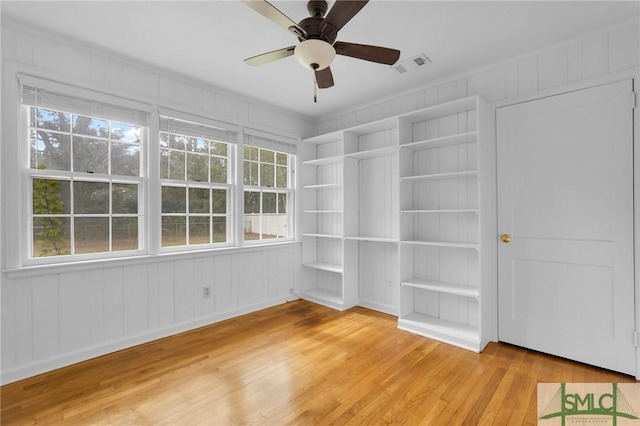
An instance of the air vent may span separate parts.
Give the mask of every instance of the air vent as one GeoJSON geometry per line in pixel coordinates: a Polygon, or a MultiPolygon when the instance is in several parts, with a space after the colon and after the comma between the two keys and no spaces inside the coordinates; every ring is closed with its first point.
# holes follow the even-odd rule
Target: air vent
{"type": "Polygon", "coordinates": [[[400,64],[401,65],[394,65],[394,69],[399,73],[401,74],[407,72],[407,70],[404,66],[400,64]]]}
{"type": "Polygon", "coordinates": [[[396,64],[391,67],[399,74],[403,74],[411,70],[425,65],[431,63],[431,60],[424,54],[419,54],[412,57],[396,63],[396,64]]]}

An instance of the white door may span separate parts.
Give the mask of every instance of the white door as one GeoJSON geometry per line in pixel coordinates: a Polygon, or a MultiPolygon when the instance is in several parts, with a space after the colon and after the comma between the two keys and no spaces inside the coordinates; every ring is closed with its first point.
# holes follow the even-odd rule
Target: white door
{"type": "Polygon", "coordinates": [[[498,241],[499,340],[624,373],[635,374],[634,318],[633,175],[633,125],[631,103],[632,81],[628,80],[535,100],[497,109],[498,211],[498,233],[510,236],[510,242],[498,241]]]}

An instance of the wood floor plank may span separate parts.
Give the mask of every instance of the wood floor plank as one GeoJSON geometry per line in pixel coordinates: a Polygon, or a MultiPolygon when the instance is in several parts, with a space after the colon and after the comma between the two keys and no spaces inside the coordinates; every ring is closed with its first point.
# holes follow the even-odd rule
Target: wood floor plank
{"type": "Polygon", "coordinates": [[[380,424],[425,425],[436,424],[535,424],[537,382],[635,382],[634,378],[509,345],[491,342],[482,354],[478,354],[398,330],[396,317],[358,307],[341,313],[306,301],[296,301],[104,356],[1,387],[1,424],[6,425],[51,424],[72,425],[143,424],[166,425],[188,424],[197,425],[309,425],[380,424]]]}

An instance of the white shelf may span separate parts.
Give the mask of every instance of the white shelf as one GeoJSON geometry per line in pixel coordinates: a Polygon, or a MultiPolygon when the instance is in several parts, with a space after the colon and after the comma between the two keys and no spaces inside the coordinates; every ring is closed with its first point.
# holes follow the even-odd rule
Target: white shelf
{"type": "Polygon", "coordinates": [[[401,285],[404,286],[450,294],[474,298],[479,299],[479,288],[464,285],[447,283],[443,282],[413,278],[401,281],[401,285]]]}
{"type": "Polygon", "coordinates": [[[418,313],[413,312],[399,319],[398,324],[398,328],[461,347],[472,351],[479,352],[482,350],[482,344],[479,338],[479,330],[475,327],[444,320],[418,313]]]}
{"type": "Polygon", "coordinates": [[[325,214],[340,214],[344,212],[341,210],[305,210],[304,213],[308,213],[325,214]]]}
{"type": "Polygon", "coordinates": [[[471,96],[473,97],[464,98],[426,108],[421,110],[405,114],[400,116],[400,120],[405,120],[411,123],[415,123],[428,120],[432,120],[437,118],[449,116],[460,113],[477,110],[477,97],[471,96]]]}
{"type": "Polygon", "coordinates": [[[307,290],[303,291],[301,295],[303,299],[311,301],[315,303],[321,304],[325,306],[340,310],[344,310],[343,298],[341,294],[318,288],[314,288],[307,290]]]}
{"type": "Polygon", "coordinates": [[[403,244],[422,245],[427,246],[446,247],[451,248],[478,249],[478,243],[458,242],[432,241],[407,240],[403,240],[399,243],[403,244]]]}
{"type": "Polygon", "coordinates": [[[307,185],[303,186],[303,189],[314,189],[318,190],[325,189],[339,188],[343,186],[339,183],[330,183],[328,184],[321,184],[307,185]]]}
{"type": "Polygon", "coordinates": [[[356,159],[361,159],[374,158],[383,156],[392,155],[398,152],[398,146],[389,146],[391,147],[386,147],[364,151],[357,152],[345,154],[345,157],[356,159]]]}
{"type": "Polygon", "coordinates": [[[321,262],[313,262],[311,263],[307,263],[302,265],[309,268],[316,269],[331,272],[342,274],[343,273],[343,269],[342,265],[339,265],[321,262]]]}
{"type": "Polygon", "coordinates": [[[343,158],[342,156],[334,156],[332,157],[328,157],[311,160],[304,161],[302,164],[306,165],[317,166],[328,165],[333,164],[337,164],[341,162],[343,158]]]}
{"type": "Polygon", "coordinates": [[[303,236],[306,237],[324,238],[331,239],[341,239],[344,237],[341,235],[334,234],[314,233],[303,233],[303,236]]]}
{"type": "Polygon", "coordinates": [[[431,210],[401,210],[401,215],[418,214],[423,214],[454,213],[468,213],[477,214],[480,212],[475,209],[435,209],[431,210]]]}
{"type": "Polygon", "coordinates": [[[442,173],[422,175],[401,177],[401,182],[407,182],[412,183],[417,181],[434,180],[457,179],[477,177],[478,173],[477,171],[464,171],[460,172],[456,172],[442,173]]]}
{"type": "Polygon", "coordinates": [[[441,147],[472,143],[477,141],[477,132],[468,132],[466,133],[458,134],[436,138],[402,144],[400,146],[401,149],[419,150],[439,148],[441,147]]]}
{"type": "Polygon", "coordinates": [[[397,243],[399,242],[398,238],[392,237],[386,237],[364,236],[349,236],[347,237],[343,237],[347,240],[354,240],[363,241],[376,242],[393,243],[397,243]]]}

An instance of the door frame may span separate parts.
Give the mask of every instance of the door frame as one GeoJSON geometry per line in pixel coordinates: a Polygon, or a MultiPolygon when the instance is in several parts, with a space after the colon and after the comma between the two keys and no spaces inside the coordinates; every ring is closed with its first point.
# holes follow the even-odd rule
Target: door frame
{"type": "MultiPolygon", "coordinates": [[[[497,168],[497,126],[496,113],[498,109],[523,103],[616,82],[627,80],[633,80],[633,89],[636,93],[636,106],[633,110],[633,148],[634,152],[633,169],[633,179],[634,183],[633,196],[634,259],[635,325],[636,333],[640,333],[640,68],[634,68],[554,88],[546,89],[506,99],[488,103],[490,118],[490,138],[491,149],[496,157],[495,184],[493,200],[495,204],[492,207],[495,212],[494,221],[494,227],[497,231],[492,249],[496,250],[493,255],[496,260],[492,273],[494,278],[488,286],[488,293],[490,297],[491,315],[490,339],[495,342],[499,342],[498,327],[498,285],[497,280],[498,274],[497,253],[498,247],[497,242],[499,233],[497,207],[497,187],[500,174],[497,168]]],[[[640,347],[636,344],[636,379],[640,380],[640,347]]],[[[631,94],[628,101],[631,109],[631,94]]]]}

